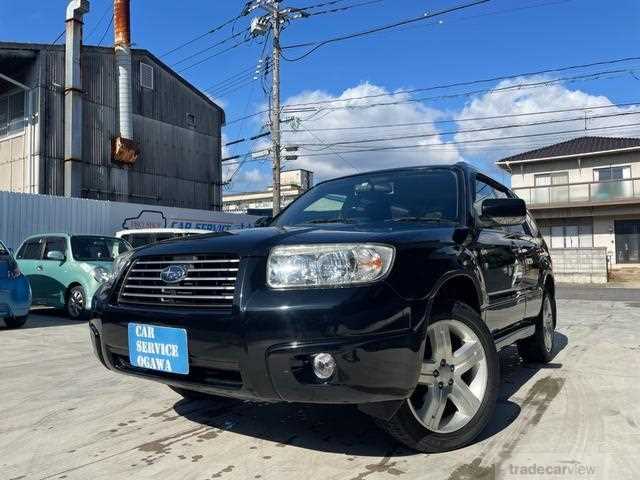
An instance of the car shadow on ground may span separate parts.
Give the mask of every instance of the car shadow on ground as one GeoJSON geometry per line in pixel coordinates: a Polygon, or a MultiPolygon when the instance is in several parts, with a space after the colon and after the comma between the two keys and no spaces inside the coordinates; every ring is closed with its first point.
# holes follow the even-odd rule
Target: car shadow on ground
{"type": "MultiPolygon", "coordinates": [[[[76,321],[65,318],[66,313],[58,309],[50,308],[37,308],[30,311],[26,324],[18,329],[16,330],[50,327],[72,325],[76,325],[83,322],[79,321],[76,321]]],[[[4,321],[0,320],[0,331],[5,330],[11,330],[5,325],[4,321]]]]}
{"type": "MultiPolygon", "coordinates": [[[[279,447],[293,446],[318,451],[343,454],[349,456],[393,457],[411,455],[417,453],[400,445],[377,427],[372,419],[350,406],[252,403],[225,399],[203,400],[182,400],[173,405],[176,413],[192,421],[217,429],[221,432],[228,431],[254,438],[256,442],[251,448],[256,448],[260,441],[268,441],[279,447]]],[[[495,414],[488,426],[481,434],[477,441],[490,438],[509,426],[520,415],[520,406],[509,399],[540,370],[561,368],[562,364],[554,363],[544,364],[524,364],[514,347],[508,347],[500,352],[502,371],[502,383],[495,414]]],[[[568,341],[566,336],[556,333],[556,354],[567,346],[568,341]]]]}

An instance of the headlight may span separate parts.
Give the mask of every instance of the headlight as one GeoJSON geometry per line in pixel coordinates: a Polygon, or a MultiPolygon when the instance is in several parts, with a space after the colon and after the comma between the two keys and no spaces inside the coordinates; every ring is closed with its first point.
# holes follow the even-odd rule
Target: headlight
{"type": "Polygon", "coordinates": [[[128,263],[134,252],[133,250],[130,250],[121,254],[114,260],[112,268],[111,279],[116,280],[122,272],[128,263]]]}
{"type": "Polygon", "coordinates": [[[99,283],[104,283],[108,282],[111,278],[111,272],[102,267],[96,267],[92,272],[94,279],[99,283]]]}
{"type": "Polygon", "coordinates": [[[268,259],[267,272],[267,284],[273,288],[346,286],[369,283],[380,280],[386,276],[390,270],[393,263],[395,251],[393,247],[373,244],[322,244],[316,245],[282,246],[273,248],[268,259]]]}

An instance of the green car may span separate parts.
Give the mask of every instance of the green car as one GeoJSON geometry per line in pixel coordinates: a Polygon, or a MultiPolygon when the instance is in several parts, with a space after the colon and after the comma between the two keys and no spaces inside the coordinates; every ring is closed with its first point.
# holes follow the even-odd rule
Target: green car
{"type": "Polygon", "coordinates": [[[94,294],[101,285],[110,279],[113,261],[116,257],[132,248],[126,241],[114,237],[60,234],[48,234],[28,237],[19,248],[16,259],[20,269],[30,282],[33,296],[33,305],[41,305],[65,309],[71,319],[82,319],[89,312],[94,294]]]}

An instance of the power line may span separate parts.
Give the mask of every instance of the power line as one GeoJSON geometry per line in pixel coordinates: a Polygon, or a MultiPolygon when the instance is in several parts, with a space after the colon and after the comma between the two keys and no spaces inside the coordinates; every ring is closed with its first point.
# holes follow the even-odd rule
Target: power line
{"type": "Polygon", "coordinates": [[[356,8],[367,6],[383,2],[385,0],[370,0],[368,1],[362,2],[344,6],[306,13],[305,17],[306,16],[314,16],[328,14],[338,13],[350,10],[356,8]]]}
{"type": "MultiPolygon", "coordinates": [[[[525,72],[509,75],[494,77],[490,79],[483,79],[432,86],[421,89],[414,89],[411,91],[418,90],[425,91],[449,88],[460,86],[465,86],[493,81],[499,81],[534,75],[540,75],[550,73],[557,73],[570,70],[610,64],[622,63],[626,61],[640,60],[640,57],[628,57],[612,60],[595,62],[584,64],[553,68],[540,70],[533,72],[525,72]]],[[[234,123],[268,113],[269,110],[261,110],[246,116],[228,121],[225,125],[230,125],[234,123]]],[[[313,105],[318,104],[335,102],[335,100],[322,101],[290,104],[286,104],[284,108],[313,105]]],[[[451,98],[457,96],[467,96],[476,93],[485,93],[492,90],[482,90],[478,91],[460,93],[450,96],[434,97],[430,99],[438,99],[451,98]]],[[[381,104],[383,106],[420,101],[425,101],[425,99],[413,99],[405,102],[392,102],[381,104]]],[[[341,101],[357,100],[369,98],[373,98],[378,95],[370,96],[353,97],[341,101]]],[[[559,81],[564,81],[564,79],[557,79],[539,83],[541,85],[559,81]]],[[[377,104],[358,105],[357,108],[368,108],[377,104]]],[[[519,87],[514,86],[508,88],[520,88],[527,85],[522,83],[519,87]]],[[[565,79],[576,79],[576,77],[565,77],[565,79]]],[[[340,107],[343,108],[353,108],[356,106],[340,107]]],[[[394,94],[384,94],[383,96],[394,94]]],[[[297,112],[287,112],[290,113],[299,113],[297,112]]]]}
{"type": "MultiPolygon", "coordinates": [[[[433,137],[445,135],[453,135],[469,133],[476,133],[514,128],[519,128],[544,125],[579,121],[584,120],[584,117],[577,118],[531,123],[527,124],[505,125],[480,129],[460,130],[421,135],[392,138],[366,139],[366,142],[383,141],[433,137]]],[[[589,117],[586,119],[594,119],[607,117],[611,118],[619,116],[634,115],[640,115],[640,111],[634,112],[601,116],[589,117]]],[[[357,143],[357,141],[350,142],[334,142],[327,145],[325,142],[324,146],[336,146],[357,143]]],[[[550,133],[541,133],[539,134],[530,134],[504,138],[526,138],[534,136],[546,135],[550,133]]],[[[564,131],[559,133],[571,133],[599,129],[587,127],[579,130],[564,131]]],[[[342,153],[348,153],[372,151],[371,149],[360,149],[358,150],[346,150],[340,152],[342,153]]],[[[294,143],[297,147],[304,148],[308,146],[316,146],[319,144],[314,144],[294,143]]],[[[383,150],[397,148],[395,147],[373,147],[383,149],[383,150]]],[[[251,155],[259,152],[249,152],[242,155],[251,155]]],[[[447,144],[457,144],[462,142],[447,142],[447,144]]],[[[442,145],[442,143],[438,143],[437,145],[442,145]]],[[[488,140],[496,140],[494,139],[485,139],[488,140]]],[[[473,142],[479,141],[475,139],[473,142]]]]}
{"type": "Polygon", "coordinates": [[[559,79],[541,81],[514,85],[506,87],[468,91],[459,93],[427,97],[421,97],[404,100],[357,105],[353,105],[333,107],[326,107],[316,108],[310,107],[287,110],[282,110],[286,113],[297,113],[325,111],[345,110],[371,108],[385,106],[392,106],[404,104],[423,102],[433,100],[442,100],[470,96],[478,94],[493,94],[513,90],[518,90],[541,87],[563,82],[570,82],[580,80],[597,80],[606,75],[629,73],[628,69],[623,69],[598,72],[586,75],[559,78],[559,79]]]}
{"type": "MultiPolygon", "coordinates": [[[[334,131],[351,130],[372,129],[396,127],[407,127],[425,125],[432,125],[454,123],[470,121],[478,121],[517,117],[531,116],[589,110],[640,105],[640,102],[614,104],[603,106],[591,106],[585,107],[524,113],[466,118],[457,118],[453,119],[403,123],[370,125],[347,127],[319,128],[315,129],[304,129],[308,131],[334,131]]],[[[299,133],[299,130],[292,129],[290,130],[283,130],[283,132],[290,133],[299,133]]]]}
{"type": "Polygon", "coordinates": [[[334,43],[364,36],[410,24],[472,7],[492,1],[493,0],[476,0],[476,1],[443,9],[430,14],[426,13],[421,16],[403,20],[395,23],[372,28],[367,30],[331,38],[327,40],[290,45],[281,47],[284,49],[292,49],[297,48],[312,47],[310,50],[298,57],[290,59],[285,57],[282,57],[289,61],[298,61],[306,57],[320,48],[328,44],[334,43]]]}
{"type": "MultiPolygon", "coordinates": [[[[356,140],[338,141],[332,143],[331,146],[343,146],[377,142],[436,137],[446,135],[452,135],[470,133],[476,133],[499,130],[508,129],[530,127],[580,121],[619,117],[633,115],[640,115],[640,111],[628,112],[612,114],[607,114],[588,117],[576,117],[565,119],[548,120],[521,124],[513,124],[465,130],[458,130],[425,134],[419,134],[377,138],[372,138],[356,140]]],[[[326,145],[326,143],[317,144],[311,143],[295,143],[300,147],[326,145]]]]}
{"type": "MultiPolygon", "coordinates": [[[[561,132],[545,132],[533,134],[489,138],[487,139],[479,139],[447,142],[446,145],[458,145],[480,143],[492,141],[518,139],[529,138],[553,135],[563,134],[580,133],[585,131],[602,130],[640,126],[640,123],[634,123],[630,124],[623,124],[601,127],[560,131],[561,132]]],[[[343,154],[350,153],[355,153],[376,152],[394,150],[403,150],[413,148],[421,149],[425,147],[436,146],[442,145],[442,143],[436,143],[434,144],[424,144],[406,145],[382,147],[376,147],[364,149],[342,151],[343,154]]],[[[303,155],[306,157],[323,156],[330,155],[329,153],[312,153],[303,155]]]]}
{"type": "Polygon", "coordinates": [[[247,38],[235,44],[234,44],[229,47],[209,56],[205,57],[205,58],[179,70],[180,73],[186,71],[214,58],[218,56],[228,52],[245,44],[251,41],[251,38],[247,38]]]}
{"type": "Polygon", "coordinates": [[[400,90],[393,92],[367,95],[342,99],[328,100],[290,104],[285,105],[284,108],[295,106],[303,106],[325,104],[348,101],[406,94],[411,94],[442,89],[467,86],[478,84],[502,81],[521,77],[557,73],[577,69],[591,68],[592,67],[617,64],[640,60],[640,57],[625,57],[625,58],[574,65],[562,67],[552,68],[515,74],[498,76],[490,78],[444,84],[433,86],[420,88],[400,90]]]}
{"type": "Polygon", "coordinates": [[[110,29],[112,25],[114,20],[114,16],[112,15],[110,20],[104,32],[101,37],[99,43],[98,41],[98,46],[102,46],[101,45],[110,29]]]}
{"type": "Polygon", "coordinates": [[[112,11],[113,7],[110,2],[110,0],[107,0],[107,5],[102,15],[98,21],[91,30],[86,36],[87,40],[93,36],[97,31],[99,27],[110,11],[112,11]]]}
{"type": "Polygon", "coordinates": [[[160,59],[161,58],[165,57],[190,45],[220,30],[236,21],[244,16],[244,12],[235,17],[226,21],[221,24],[198,36],[179,45],[164,53],[160,55],[160,59]]]}
{"type": "MultiPolygon", "coordinates": [[[[416,122],[389,124],[368,125],[360,126],[323,128],[309,129],[305,128],[306,131],[334,131],[372,129],[396,127],[409,127],[425,125],[432,125],[453,123],[474,121],[493,120],[506,118],[534,116],[550,114],[592,110],[607,108],[616,108],[632,106],[639,106],[640,102],[625,103],[596,106],[588,106],[576,108],[561,109],[544,111],[488,116],[464,118],[458,118],[442,120],[437,120],[421,122],[416,122]]],[[[291,129],[282,131],[285,133],[299,133],[299,130],[291,129]]]]}
{"type": "Polygon", "coordinates": [[[210,46],[200,50],[177,61],[173,63],[173,67],[179,65],[187,61],[197,57],[204,53],[224,44],[229,42],[243,35],[247,35],[250,31],[247,29],[236,33],[224,39],[217,42],[210,46]]]}
{"type": "Polygon", "coordinates": [[[313,5],[306,6],[302,7],[299,7],[300,9],[305,10],[313,9],[338,4],[348,0],[331,0],[333,1],[329,1],[313,5]]]}

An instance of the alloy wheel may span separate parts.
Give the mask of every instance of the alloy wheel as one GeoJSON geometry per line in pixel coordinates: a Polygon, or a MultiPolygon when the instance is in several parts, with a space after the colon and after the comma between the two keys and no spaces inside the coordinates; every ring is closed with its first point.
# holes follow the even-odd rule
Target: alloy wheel
{"type": "Polygon", "coordinates": [[[547,351],[551,351],[553,347],[554,327],[553,311],[551,303],[549,296],[545,296],[543,304],[543,312],[542,312],[544,344],[547,351]]]}
{"type": "Polygon", "coordinates": [[[74,289],[70,294],[69,305],[69,312],[74,318],[80,316],[84,309],[84,296],[82,292],[78,289],[74,289]]]}
{"type": "Polygon", "coordinates": [[[416,418],[425,428],[438,433],[450,433],[460,429],[470,422],[480,408],[486,392],[488,380],[488,365],[484,348],[477,334],[467,325],[457,320],[446,319],[437,321],[428,327],[427,332],[428,341],[417,387],[409,401],[410,408],[416,418]]]}

